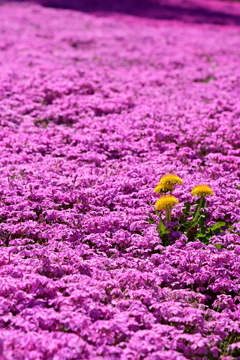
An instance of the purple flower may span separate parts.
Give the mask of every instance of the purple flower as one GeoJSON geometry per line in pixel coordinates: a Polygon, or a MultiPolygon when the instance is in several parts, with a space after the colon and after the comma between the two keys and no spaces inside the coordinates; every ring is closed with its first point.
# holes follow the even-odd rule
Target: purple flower
{"type": "Polygon", "coordinates": [[[239,79],[239,29],[237,23],[240,12],[240,3],[198,0],[184,5],[181,0],[166,0],[166,4],[129,1],[94,1],[98,13],[94,13],[93,2],[70,0],[69,6],[81,6],[80,11],[61,9],[62,0],[51,1],[58,9],[42,6],[51,4],[46,0],[39,0],[39,4],[6,2],[0,6],[0,151],[0,358],[4,360],[101,360],[142,360],[228,359],[239,354],[240,226],[239,194],[240,132],[239,79]],[[191,191],[198,184],[208,184],[215,194],[207,203],[207,228],[220,221],[227,223],[222,232],[216,233],[206,245],[198,240],[189,242],[177,222],[184,212],[184,202],[192,202],[191,191]],[[178,174],[185,184],[174,188],[173,195],[180,201],[172,211],[172,221],[166,225],[171,231],[171,244],[165,247],[156,229],[159,217],[154,210],[156,196],[152,190],[163,174],[178,174]]]}

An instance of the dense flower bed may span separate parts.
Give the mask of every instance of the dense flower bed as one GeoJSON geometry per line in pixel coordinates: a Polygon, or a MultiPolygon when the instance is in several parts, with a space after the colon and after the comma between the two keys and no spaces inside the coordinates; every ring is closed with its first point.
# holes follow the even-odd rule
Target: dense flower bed
{"type": "Polygon", "coordinates": [[[240,181],[240,109],[239,98],[240,86],[239,69],[240,43],[239,26],[232,26],[186,24],[175,21],[153,20],[116,14],[98,16],[75,11],[44,8],[39,5],[11,3],[0,6],[0,124],[0,245],[0,358],[4,360],[88,360],[140,360],[233,359],[240,355],[240,223],[240,181]],[[173,217],[181,214],[183,203],[192,200],[190,190],[198,183],[209,184],[215,193],[208,202],[208,224],[222,220],[231,225],[231,229],[211,238],[208,246],[198,241],[188,242],[185,234],[179,234],[170,246],[164,247],[156,229],[154,207],[157,196],[153,191],[161,176],[167,173],[175,173],[184,179],[184,185],[177,187],[174,194],[180,201],[173,210],[173,217]],[[221,250],[213,244],[221,244],[221,250]]]}

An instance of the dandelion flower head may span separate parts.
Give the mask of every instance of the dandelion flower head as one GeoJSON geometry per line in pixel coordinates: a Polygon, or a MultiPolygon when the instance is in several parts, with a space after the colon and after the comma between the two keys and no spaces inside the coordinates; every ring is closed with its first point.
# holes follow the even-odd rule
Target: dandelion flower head
{"type": "Polygon", "coordinates": [[[192,196],[205,197],[205,196],[214,195],[214,193],[212,189],[208,186],[208,185],[202,184],[195,186],[193,190],[191,192],[192,196]]]}
{"type": "Polygon", "coordinates": [[[169,191],[173,191],[174,189],[172,185],[159,183],[154,189],[155,194],[156,193],[161,193],[159,194],[166,193],[169,191]]]}
{"type": "Polygon", "coordinates": [[[164,210],[171,209],[179,202],[177,198],[171,195],[166,195],[161,197],[156,201],[155,206],[156,210],[164,210]]]}
{"type": "Polygon", "coordinates": [[[160,180],[160,184],[168,185],[183,184],[183,182],[181,178],[174,174],[167,174],[163,176],[162,177],[160,180]]]}

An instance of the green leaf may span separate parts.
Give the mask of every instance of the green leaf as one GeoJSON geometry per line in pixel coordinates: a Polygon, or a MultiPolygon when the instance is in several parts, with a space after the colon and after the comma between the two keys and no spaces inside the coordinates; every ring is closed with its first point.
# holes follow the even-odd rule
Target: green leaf
{"type": "Polygon", "coordinates": [[[197,239],[199,239],[202,243],[207,244],[209,243],[209,238],[207,234],[197,234],[197,239]]]}
{"type": "Polygon", "coordinates": [[[186,213],[188,213],[190,209],[191,205],[191,203],[189,202],[185,202],[184,205],[184,210],[182,210],[186,213]]]}
{"type": "Polygon", "coordinates": [[[221,249],[223,246],[220,244],[213,244],[217,249],[221,249]]]}
{"type": "Polygon", "coordinates": [[[147,222],[151,224],[154,224],[155,222],[155,220],[151,218],[146,219],[147,222]]]}
{"type": "Polygon", "coordinates": [[[157,227],[157,230],[161,232],[162,232],[166,229],[165,225],[161,222],[160,222],[157,227]]]}
{"type": "Polygon", "coordinates": [[[218,222],[212,225],[209,229],[213,230],[213,231],[217,229],[226,225],[226,222],[221,221],[219,222],[218,222]]]}
{"type": "Polygon", "coordinates": [[[160,222],[157,227],[157,231],[159,231],[161,235],[166,234],[167,234],[170,232],[165,229],[167,229],[163,223],[161,222],[160,222]]]}
{"type": "Polygon", "coordinates": [[[205,238],[207,236],[204,234],[197,234],[197,238],[205,238]]]}

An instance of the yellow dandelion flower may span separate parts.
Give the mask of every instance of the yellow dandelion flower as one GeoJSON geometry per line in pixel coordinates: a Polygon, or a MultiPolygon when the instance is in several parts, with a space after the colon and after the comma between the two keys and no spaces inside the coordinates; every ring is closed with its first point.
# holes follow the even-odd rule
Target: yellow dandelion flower
{"type": "Polygon", "coordinates": [[[161,193],[159,194],[166,193],[169,191],[173,191],[174,189],[172,185],[164,184],[159,183],[154,189],[155,194],[156,193],[161,193]]]}
{"type": "Polygon", "coordinates": [[[208,186],[208,185],[202,184],[195,186],[193,190],[191,192],[192,196],[205,197],[205,196],[214,195],[214,193],[212,189],[208,186]]]}
{"type": "Polygon", "coordinates": [[[160,184],[168,185],[183,184],[183,182],[181,178],[174,174],[167,174],[163,176],[160,180],[160,184]]]}
{"type": "Polygon", "coordinates": [[[179,202],[177,198],[171,195],[166,195],[161,197],[156,201],[155,206],[156,210],[166,210],[171,209],[179,202]]]}

